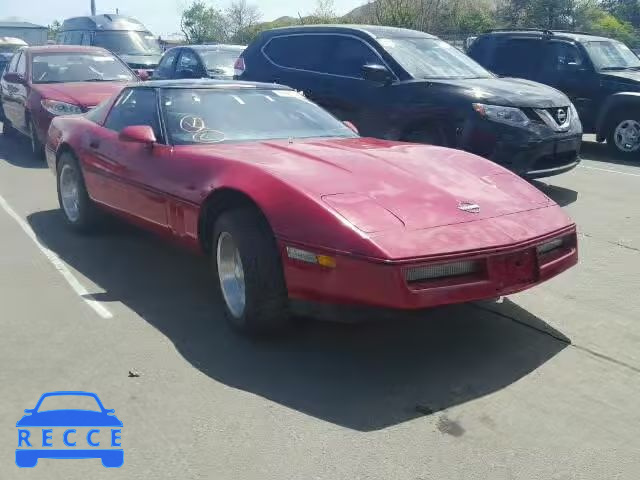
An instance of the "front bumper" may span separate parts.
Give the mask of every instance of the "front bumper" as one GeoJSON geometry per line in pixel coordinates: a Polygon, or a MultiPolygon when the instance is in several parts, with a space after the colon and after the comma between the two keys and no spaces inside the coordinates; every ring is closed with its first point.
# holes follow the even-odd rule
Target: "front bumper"
{"type": "Polygon", "coordinates": [[[285,245],[281,243],[284,272],[290,299],[296,302],[308,302],[349,306],[362,306],[401,310],[416,310],[431,307],[493,298],[522,291],[544,282],[575,265],[578,261],[576,229],[572,226],[540,238],[505,247],[466,252],[433,260],[410,259],[399,261],[386,261],[338,255],[335,268],[326,268],[288,258],[285,249],[285,245]],[[466,260],[477,262],[481,266],[474,274],[414,282],[407,281],[407,269],[466,260]],[[566,240],[561,248],[541,255],[536,247],[558,236],[566,240]]]}
{"type": "Polygon", "coordinates": [[[532,178],[548,177],[569,171],[577,166],[581,162],[580,153],[582,138],[582,129],[580,123],[575,124],[568,132],[556,132],[543,125],[535,125],[526,129],[513,127],[479,119],[471,119],[465,126],[463,135],[460,141],[460,147],[466,150],[485,157],[523,177],[532,178]]]}

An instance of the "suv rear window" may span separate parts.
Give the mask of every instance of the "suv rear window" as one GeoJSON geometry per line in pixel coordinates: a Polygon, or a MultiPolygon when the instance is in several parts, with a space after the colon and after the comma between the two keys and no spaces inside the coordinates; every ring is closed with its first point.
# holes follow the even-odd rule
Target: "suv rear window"
{"type": "Polygon", "coordinates": [[[538,39],[521,39],[515,38],[513,39],[503,40],[496,45],[492,65],[492,69],[495,73],[508,75],[516,77],[529,78],[536,72],[539,64],[539,60],[542,49],[542,42],[538,39]]]}
{"type": "Polygon", "coordinates": [[[264,48],[264,52],[271,61],[280,66],[290,68],[316,71],[321,70],[323,61],[327,47],[324,35],[290,35],[289,36],[273,37],[264,48]]]}

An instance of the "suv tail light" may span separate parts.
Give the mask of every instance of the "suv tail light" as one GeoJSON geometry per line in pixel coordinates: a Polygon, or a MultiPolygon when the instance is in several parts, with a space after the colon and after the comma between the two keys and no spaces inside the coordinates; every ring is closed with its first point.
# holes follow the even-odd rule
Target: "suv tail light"
{"type": "Polygon", "coordinates": [[[239,57],[236,61],[234,65],[234,77],[237,77],[243,74],[245,70],[245,64],[244,59],[243,57],[239,57]]]}

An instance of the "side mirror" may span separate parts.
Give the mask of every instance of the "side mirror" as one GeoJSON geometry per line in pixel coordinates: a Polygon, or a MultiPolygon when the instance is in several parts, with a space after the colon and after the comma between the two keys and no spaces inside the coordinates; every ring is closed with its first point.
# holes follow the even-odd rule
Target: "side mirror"
{"type": "Polygon", "coordinates": [[[392,79],[392,74],[385,66],[377,64],[367,64],[362,67],[362,75],[364,79],[370,81],[383,84],[387,84],[391,83],[392,79]]]}
{"type": "Polygon", "coordinates": [[[134,71],[138,78],[140,78],[140,80],[145,81],[149,80],[150,76],[148,71],[143,69],[136,69],[134,71]]]}
{"type": "Polygon", "coordinates": [[[357,128],[352,122],[348,121],[344,121],[343,124],[353,131],[354,133],[359,134],[359,132],[357,128]]]}
{"type": "Polygon", "coordinates": [[[19,84],[24,85],[26,84],[26,80],[24,76],[15,72],[10,72],[12,73],[7,73],[4,75],[4,79],[6,82],[19,84]]]}
{"type": "Polygon", "coordinates": [[[157,140],[153,130],[149,125],[141,125],[139,126],[129,126],[124,128],[119,134],[119,141],[144,144],[151,147],[157,140]]]}

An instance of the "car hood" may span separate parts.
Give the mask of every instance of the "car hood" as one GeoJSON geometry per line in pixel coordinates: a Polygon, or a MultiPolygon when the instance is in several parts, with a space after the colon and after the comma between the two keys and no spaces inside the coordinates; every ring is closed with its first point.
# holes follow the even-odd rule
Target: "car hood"
{"type": "Polygon", "coordinates": [[[276,141],[238,145],[222,145],[214,147],[216,154],[246,162],[257,163],[263,169],[299,190],[317,198],[362,231],[370,233],[396,228],[421,229],[500,216],[544,207],[554,203],[548,197],[515,175],[487,160],[469,153],[446,148],[363,138],[309,141],[276,141]],[[470,213],[460,209],[461,202],[479,205],[479,213],[470,213]]]}
{"type": "Polygon", "coordinates": [[[69,83],[43,84],[35,85],[34,88],[46,99],[62,101],[85,107],[92,107],[111,97],[125,87],[127,82],[71,82],[69,83]]]}
{"type": "Polygon", "coordinates": [[[141,69],[147,68],[152,69],[156,68],[162,56],[158,55],[119,55],[120,58],[125,62],[132,68],[141,69]]]}
{"type": "Polygon", "coordinates": [[[441,81],[432,81],[428,83],[457,87],[460,92],[475,102],[507,106],[537,108],[551,108],[568,106],[570,102],[567,96],[554,88],[532,81],[522,79],[493,77],[480,79],[449,79],[441,81]]]}
{"type": "Polygon", "coordinates": [[[625,83],[634,85],[638,88],[640,88],[640,71],[634,70],[623,70],[619,71],[610,71],[602,72],[601,75],[603,79],[613,81],[625,83]]]}
{"type": "Polygon", "coordinates": [[[51,410],[23,416],[17,423],[16,426],[44,426],[57,427],[76,426],[80,427],[85,426],[103,426],[107,427],[118,426],[122,426],[122,422],[114,415],[108,415],[102,412],[83,410],[51,410]]]}

